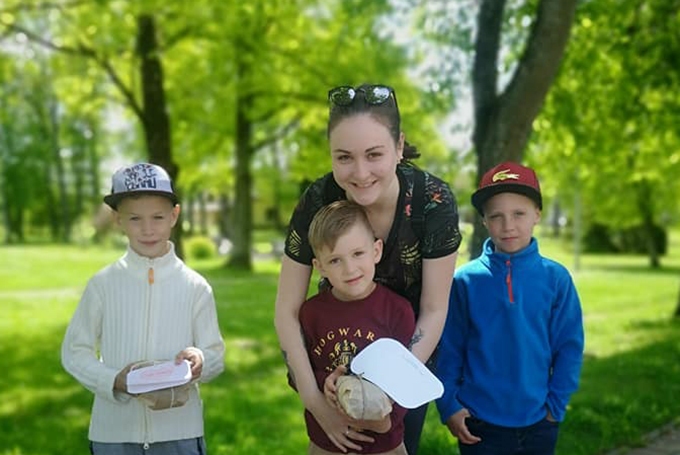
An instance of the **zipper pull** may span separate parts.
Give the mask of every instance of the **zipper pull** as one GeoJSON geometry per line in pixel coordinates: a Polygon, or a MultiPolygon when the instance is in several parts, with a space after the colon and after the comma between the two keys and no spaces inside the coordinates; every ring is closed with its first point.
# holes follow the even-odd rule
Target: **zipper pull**
{"type": "Polygon", "coordinates": [[[148,282],[150,285],[154,284],[154,270],[151,266],[148,271],[148,282]]]}
{"type": "Polygon", "coordinates": [[[512,280],[511,265],[511,261],[507,259],[506,263],[507,269],[506,281],[506,285],[508,290],[508,295],[510,303],[514,303],[514,298],[512,288],[512,280]]]}

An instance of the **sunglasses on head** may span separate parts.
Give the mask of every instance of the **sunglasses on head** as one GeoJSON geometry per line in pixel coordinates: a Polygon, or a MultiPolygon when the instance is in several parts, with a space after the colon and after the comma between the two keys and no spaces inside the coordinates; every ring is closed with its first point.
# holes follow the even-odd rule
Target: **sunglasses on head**
{"type": "Polygon", "coordinates": [[[362,93],[365,102],[370,105],[379,105],[384,103],[392,96],[396,104],[396,95],[393,88],[383,85],[369,85],[356,88],[349,86],[341,86],[331,89],[328,93],[328,98],[330,103],[337,106],[350,106],[359,93],[362,93]]]}

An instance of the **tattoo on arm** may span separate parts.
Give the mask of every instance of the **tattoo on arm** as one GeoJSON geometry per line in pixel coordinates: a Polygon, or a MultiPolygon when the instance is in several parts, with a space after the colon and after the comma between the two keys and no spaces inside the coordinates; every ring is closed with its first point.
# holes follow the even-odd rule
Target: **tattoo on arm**
{"type": "Polygon", "coordinates": [[[408,347],[410,351],[416,343],[417,344],[420,340],[421,341],[424,336],[424,334],[421,328],[417,328],[410,341],[408,347]]]}

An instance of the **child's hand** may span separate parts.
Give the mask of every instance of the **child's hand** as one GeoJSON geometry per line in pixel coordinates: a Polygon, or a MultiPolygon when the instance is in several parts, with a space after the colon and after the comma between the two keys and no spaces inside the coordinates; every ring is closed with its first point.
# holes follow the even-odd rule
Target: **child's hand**
{"type": "Polygon", "coordinates": [[[556,421],[556,420],[552,415],[552,414],[548,408],[546,418],[547,421],[555,423],[556,421]]]}
{"type": "Polygon", "coordinates": [[[201,376],[203,363],[203,356],[201,350],[197,348],[193,347],[188,347],[183,350],[176,355],[175,362],[178,364],[185,360],[189,361],[191,368],[192,380],[197,380],[201,376]]]}
{"type": "Polygon", "coordinates": [[[336,409],[341,409],[338,402],[337,397],[337,393],[336,382],[339,377],[344,375],[347,371],[346,367],[341,365],[336,368],[332,373],[328,375],[324,382],[324,395],[328,404],[332,407],[336,409]]]}
{"type": "Polygon", "coordinates": [[[471,445],[479,442],[482,439],[470,433],[465,423],[465,419],[471,415],[465,407],[454,414],[447,420],[446,424],[453,436],[455,436],[461,443],[471,445]]]}
{"type": "Polygon", "coordinates": [[[134,362],[129,364],[121,370],[118,373],[115,378],[113,390],[115,391],[127,393],[127,375],[131,369],[133,365],[138,362],[134,362]]]}

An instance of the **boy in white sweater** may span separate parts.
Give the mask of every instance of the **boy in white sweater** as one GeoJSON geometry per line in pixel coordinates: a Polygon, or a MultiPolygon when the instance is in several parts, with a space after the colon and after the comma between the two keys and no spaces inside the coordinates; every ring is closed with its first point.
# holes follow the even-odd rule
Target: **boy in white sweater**
{"type": "Polygon", "coordinates": [[[167,172],[157,165],[140,163],[118,170],[112,177],[112,192],[103,199],[113,209],[116,221],[128,238],[129,244],[126,254],[90,279],[66,332],[61,351],[63,367],[95,395],[89,431],[91,453],[98,455],[164,454],[191,455],[205,454],[202,406],[197,383],[209,381],[221,373],[224,367],[224,344],[220,333],[212,289],[203,277],[188,267],[176,256],[170,235],[179,215],[180,207],[167,172]],[[138,362],[159,360],[189,361],[192,381],[182,386],[141,394],[128,393],[127,374],[138,362]]]}

